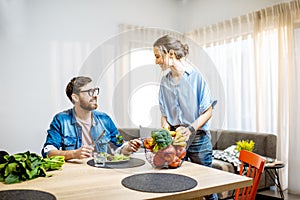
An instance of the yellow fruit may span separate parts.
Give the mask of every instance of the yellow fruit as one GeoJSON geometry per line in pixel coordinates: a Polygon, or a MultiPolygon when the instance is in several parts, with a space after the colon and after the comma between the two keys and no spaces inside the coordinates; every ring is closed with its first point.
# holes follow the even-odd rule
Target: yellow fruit
{"type": "Polygon", "coordinates": [[[175,137],[177,133],[176,131],[169,131],[172,137],[175,137]]]}
{"type": "Polygon", "coordinates": [[[183,136],[181,137],[174,141],[178,142],[181,142],[186,141],[187,137],[185,136],[183,136]]]}
{"type": "Polygon", "coordinates": [[[181,132],[177,132],[174,139],[175,141],[182,137],[182,133],[181,132]]]}
{"type": "Polygon", "coordinates": [[[187,144],[184,140],[183,142],[173,142],[173,145],[176,146],[181,146],[185,148],[186,148],[187,144]]]}

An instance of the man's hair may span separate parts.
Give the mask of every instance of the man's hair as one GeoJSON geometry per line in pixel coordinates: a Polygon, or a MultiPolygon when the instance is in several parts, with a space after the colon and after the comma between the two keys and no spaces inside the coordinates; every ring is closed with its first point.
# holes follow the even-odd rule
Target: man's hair
{"type": "Polygon", "coordinates": [[[80,93],[80,89],[87,84],[93,81],[92,80],[90,77],[79,76],[77,77],[72,78],[70,82],[68,84],[65,91],[66,91],[66,93],[71,102],[73,103],[73,101],[71,96],[74,92],[74,94],[78,94],[80,93]]]}

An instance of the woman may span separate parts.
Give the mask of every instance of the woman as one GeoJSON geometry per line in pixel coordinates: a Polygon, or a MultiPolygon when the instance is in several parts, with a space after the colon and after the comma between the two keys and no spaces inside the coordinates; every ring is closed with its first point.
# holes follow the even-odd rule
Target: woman
{"type": "MultiPolygon", "coordinates": [[[[167,35],[158,39],[153,45],[156,62],[161,68],[164,71],[168,69],[170,70],[166,75],[162,77],[159,94],[159,101],[161,113],[162,114],[161,121],[162,127],[171,130],[182,131],[183,134],[187,135],[191,135],[192,132],[196,132],[195,138],[189,138],[193,140],[187,151],[187,159],[189,158],[192,162],[212,167],[212,146],[210,138],[209,125],[209,121],[212,116],[212,110],[216,102],[211,100],[209,89],[205,81],[202,77],[185,59],[189,52],[189,48],[188,45],[184,45],[178,40],[167,35]]],[[[213,194],[205,199],[217,199],[217,195],[213,194]]]]}

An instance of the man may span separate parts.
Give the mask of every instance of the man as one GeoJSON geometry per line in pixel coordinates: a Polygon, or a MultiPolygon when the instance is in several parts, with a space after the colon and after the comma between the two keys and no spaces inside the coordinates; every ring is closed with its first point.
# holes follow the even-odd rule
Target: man
{"type": "MultiPolygon", "coordinates": [[[[43,157],[49,156],[60,155],[64,156],[65,160],[74,159],[78,159],[89,158],[94,149],[93,143],[105,129],[105,134],[100,140],[101,143],[111,142],[120,148],[116,151],[127,155],[136,151],[140,148],[142,141],[135,139],[123,144],[118,143],[117,137],[119,133],[115,125],[109,116],[102,112],[96,111],[98,106],[97,101],[97,97],[99,93],[99,88],[93,86],[92,79],[88,77],[80,76],[78,77],[74,77],[68,84],[66,88],[66,94],[74,106],[73,108],[56,114],[50,125],[45,143],[42,150],[43,157]]],[[[96,143],[96,149],[100,148],[96,143]]]]}

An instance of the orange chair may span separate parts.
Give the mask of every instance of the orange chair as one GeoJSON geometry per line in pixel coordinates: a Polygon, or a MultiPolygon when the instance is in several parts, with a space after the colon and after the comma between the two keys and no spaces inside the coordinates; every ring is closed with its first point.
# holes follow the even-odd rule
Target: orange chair
{"type": "Polygon", "coordinates": [[[236,189],[235,198],[235,200],[255,200],[256,195],[258,187],[262,172],[263,172],[266,160],[262,157],[252,152],[244,150],[240,150],[239,160],[241,161],[240,170],[240,175],[245,175],[249,177],[253,178],[253,182],[252,186],[250,186],[243,188],[236,189]]]}

